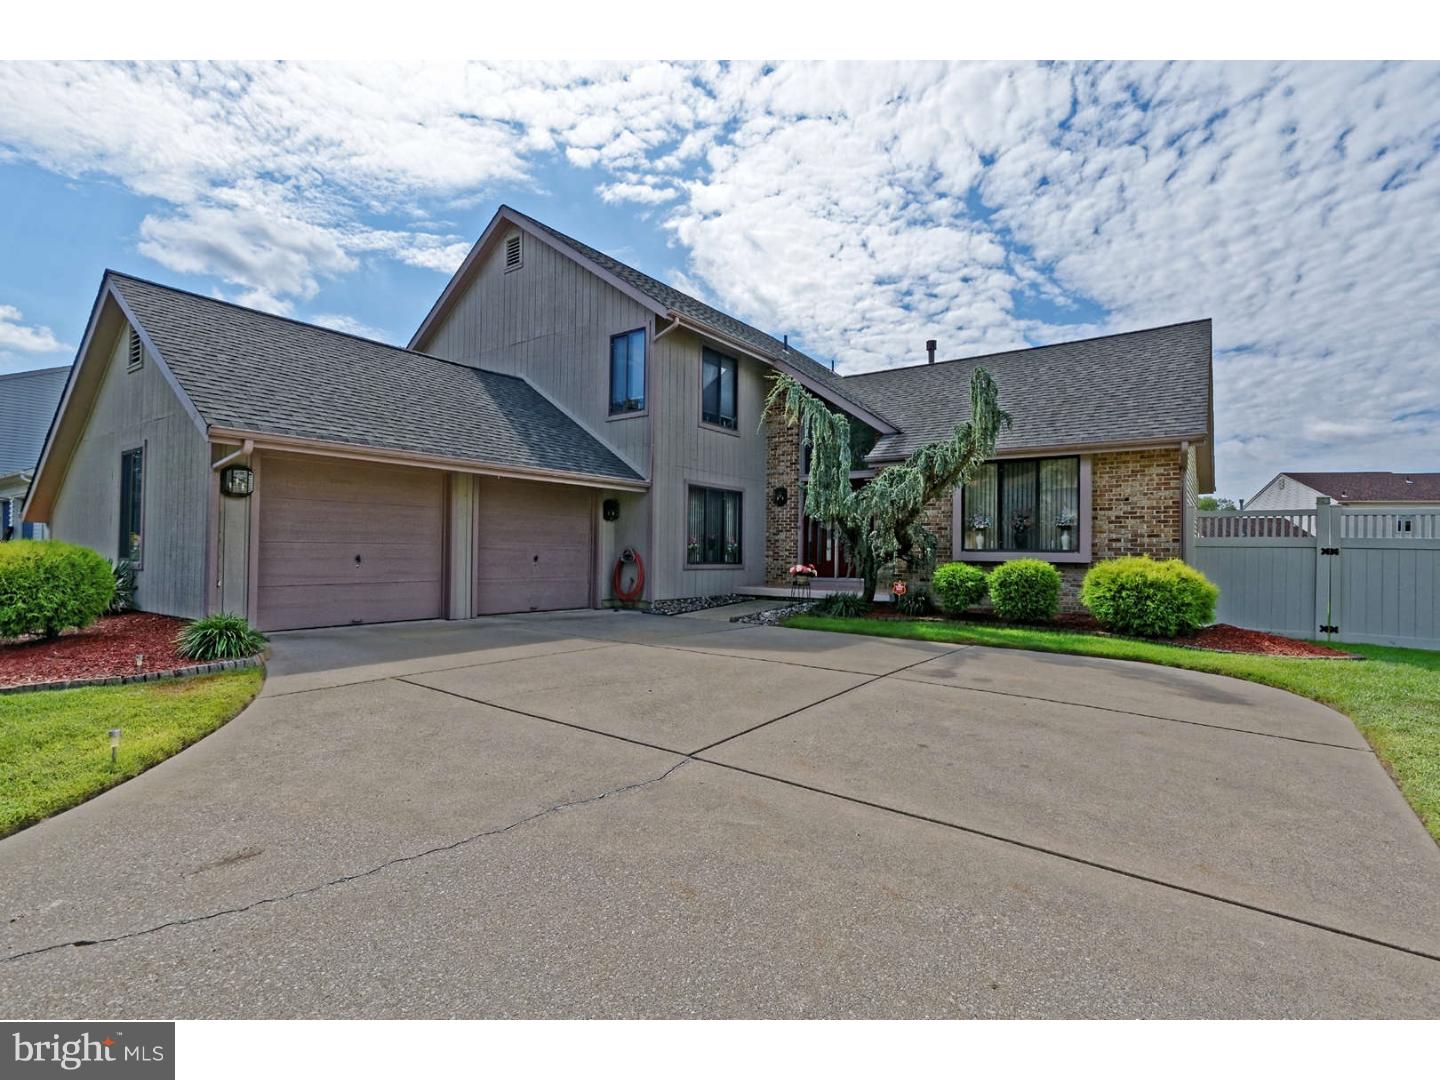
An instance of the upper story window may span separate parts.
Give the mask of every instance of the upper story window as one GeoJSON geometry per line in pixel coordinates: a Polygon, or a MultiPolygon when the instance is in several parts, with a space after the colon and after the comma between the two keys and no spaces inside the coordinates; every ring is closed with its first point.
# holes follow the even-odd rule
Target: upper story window
{"type": "Polygon", "coordinates": [[[1078,551],[1080,535],[1080,460],[1077,456],[1026,460],[987,462],[964,487],[962,499],[962,551],[1029,551],[1047,553],[1078,551]]]}
{"type": "Polygon", "coordinates": [[[614,336],[610,340],[610,400],[609,411],[611,415],[638,412],[645,410],[646,378],[646,334],[643,328],[614,336]]]}
{"type": "Polygon", "coordinates": [[[127,371],[136,371],[143,366],[144,354],[142,343],[137,331],[133,327],[128,330],[128,348],[127,371]]]}
{"type": "Polygon", "coordinates": [[[138,567],[141,563],[143,550],[143,509],[144,451],[142,447],[122,452],[121,459],[118,558],[129,561],[138,567]]]}
{"type": "Polygon", "coordinates": [[[733,358],[707,348],[702,351],[702,420],[707,423],[735,430],[738,424],[737,400],[738,396],[738,362],[733,358]]]}

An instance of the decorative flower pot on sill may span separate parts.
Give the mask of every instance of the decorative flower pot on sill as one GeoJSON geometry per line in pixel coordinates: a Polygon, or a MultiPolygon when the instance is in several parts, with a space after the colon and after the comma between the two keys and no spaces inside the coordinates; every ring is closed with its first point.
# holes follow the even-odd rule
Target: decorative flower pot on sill
{"type": "Polygon", "coordinates": [[[1062,524],[1058,527],[1059,546],[1061,551],[1068,552],[1071,548],[1071,539],[1073,526],[1062,524]]]}

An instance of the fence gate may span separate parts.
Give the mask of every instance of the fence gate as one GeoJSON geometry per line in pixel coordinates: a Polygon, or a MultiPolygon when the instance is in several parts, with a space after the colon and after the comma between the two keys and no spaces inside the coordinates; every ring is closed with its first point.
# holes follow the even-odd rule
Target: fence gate
{"type": "Polygon", "coordinates": [[[1440,649],[1440,511],[1340,507],[1321,499],[1314,510],[1203,512],[1197,514],[1192,560],[1220,589],[1216,618],[1221,622],[1298,637],[1440,649]]]}

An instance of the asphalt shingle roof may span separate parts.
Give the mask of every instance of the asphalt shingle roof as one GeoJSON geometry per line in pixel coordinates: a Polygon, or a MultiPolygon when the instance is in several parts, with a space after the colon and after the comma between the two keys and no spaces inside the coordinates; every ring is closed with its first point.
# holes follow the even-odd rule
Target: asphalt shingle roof
{"type": "Polygon", "coordinates": [[[837,395],[869,409],[886,421],[893,420],[885,411],[858,397],[848,388],[846,379],[823,364],[777,338],[731,316],[519,211],[506,207],[509,211],[560,242],[571,247],[616,277],[658,303],[726,336],[745,343],[771,359],[782,360],[837,395]]]}
{"type": "Polygon", "coordinates": [[[0,475],[33,470],[36,465],[70,370],[67,366],[0,375],[0,475]]]}
{"type": "Polygon", "coordinates": [[[110,278],[206,422],[211,426],[408,452],[479,463],[551,470],[634,481],[642,477],[522,378],[489,372],[111,272],[110,278]]]}
{"type": "Polygon", "coordinates": [[[881,437],[870,456],[878,461],[904,457],[925,443],[944,438],[969,415],[969,381],[974,368],[982,365],[998,383],[1000,404],[1013,414],[1014,427],[999,436],[997,451],[1008,452],[1068,445],[1089,445],[1193,437],[1210,430],[1211,330],[1209,319],[1146,330],[930,364],[915,365],[844,377],[845,388],[903,429],[898,434],[881,437]]]}
{"type": "Polygon", "coordinates": [[[1440,473],[1399,473],[1380,471],[1353,471],[1349,472],[1287,472],[1283,474],[1334,499],[1344,502],[1440,502],[1440,473]]]}

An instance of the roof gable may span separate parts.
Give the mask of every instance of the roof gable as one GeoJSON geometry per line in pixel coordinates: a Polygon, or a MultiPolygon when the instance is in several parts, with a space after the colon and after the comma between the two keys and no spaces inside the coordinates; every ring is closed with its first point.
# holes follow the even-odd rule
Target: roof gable
{"type": "Polygon", "coordinates": [[[1440,473],[1399,473],[1386,471],[1292,472],[1287,471],[1277,475],[1290,478],[1340,502],[1402,503],[1407,502],[1440,502],[1440,473]]]}
{"type": "Polygon", "coordinates": [[[0,475],[31,471],[36,467],[52,420],[63,392],[70,370],[67,365],[0,375],[0,475]]]}
{"type": "Polygon", "coordinates": [[[409,342],[412,349],[423,348],[490,248],[509,227],[517,227],[570,258],[666,320],[680,319],[691,329],[749,355],[791,375],[818,394],[885,433],[895,430],[893,423],[869,403],[848,392],[843,378],[801,351],[578,240],[508,206],[502,204],[409,342]]]}

